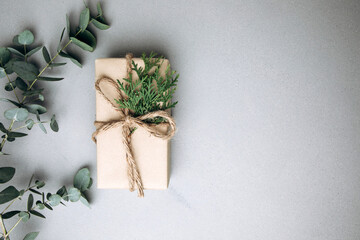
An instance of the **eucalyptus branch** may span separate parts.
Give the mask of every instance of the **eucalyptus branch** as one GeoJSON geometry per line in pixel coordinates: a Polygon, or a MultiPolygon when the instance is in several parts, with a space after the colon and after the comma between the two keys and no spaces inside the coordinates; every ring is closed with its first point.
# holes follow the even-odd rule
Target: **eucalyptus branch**
{"type": "MultiPolygon", "coordinates": [[[[17,107],[4,112],[5,117],[11,121],[10,126],[6,129],[0,121],[0,130],[4,133],[0,146],[0,155],[4,155],[3,150],[4,146],[7,141],[15,141],[16,138],[25,136],[28,134],[13,132],[25,127],[12,128],[15,122],[21,122],[26,120],[26,126],[30,131],[35,122],[30,118],[28,118],[29,113],[35,114],[39,122],[37,124],[43,132],[47,132],[43,124],[44,122],[40,120],[40,115],[47,112],[46,108],[35,101],[44,101],[44,97],[41,93],[43,89],[36,89],[35,84],[39,81],[59,81],[64,78],[43,77],[46,70],[50,68],[62,66],[67,63],[54,63],[59,56],[69,59],[78,66],[82,67],[81,63],[73,56],[65,51],[71,43],[75,44],[84,50],[92,52],[96,47],[96,38],[88,29],[88,25],[92,24],[97,28],[104,31],[110,27],[106,24],[100,4],[97,5],[98,13],[95,17],[90,17],[90,11],[87,7],[81,12],[80,17],[79,25],[74,36],[71,32],[71,24],[67,17],[67,26],[62,32],[56,53],[52,58],[46,47],[42,48],[43,57],[47,64],[40,70],[33,64],[28,59],[42,47],[32,49],[28,47],[34,42],[34,36],[29,29],[14,37],[14,44],[23,47],[23,52],[14,48],[0,48],[0,74],[0,78],[7,76],[9,87],[6,89],[14,92],[17,102],[7,99],[0,99],[9,102],[17,107]],[[65,29],[67,29],[69,39],[63,47],[61,47],[65,29]],[[13,83],[8,75],[14,72],[17,76],[13,83]],[[22,100],[18,96],[15,88],[21,90],[23,95],[22,100]]],[[[58,127],[54,114],[50,122],[50,128],[57,133],[58,127]]]]}

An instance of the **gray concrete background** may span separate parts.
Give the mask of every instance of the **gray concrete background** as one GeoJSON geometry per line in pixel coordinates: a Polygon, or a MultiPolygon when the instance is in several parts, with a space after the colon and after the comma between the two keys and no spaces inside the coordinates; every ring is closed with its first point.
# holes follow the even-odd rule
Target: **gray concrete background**
{"type": "MultiPolygon", "coordinates": [[[[82,166],[89,166],[95,178],[96,172],[95,146],[90,139],[95,112],[94,63],[95,58],[122,57],[128,50],[137,54],[153,50],[165,55],[181,75],[176,98],[180,102],[173,112],[179,129],[172,142],[172,174],[168,191],[146,191],[144,200],[125,190],[91,190],[92,210],[79,204],[70,204],[47,214],[47,220],[35,219],[21,225],[13,239],[21,239],[29,230],[40,230],[39,239],[180,239],[199,239],[286,240],[290,239],[353,240],[360,239],[360,163],[359,159],[360,103],[360,50],[359,15],[360,5],[358,1],[114,1],[103,1],[104,13],[113,28],[105,32],[96,31],[99,46],[94,53],[84,53],[72,46],[74,52],[80,53],[84,66],[82,70],[70,63],[63,68],[55,71],[56,75],[65,77],[65,81],[54,83],[43,83],[49,115],[56,112],[61,132],[44,135],[38,128],[31,131],[29,136],[6,146],[6,151],[14,154],[1,161],[1,165],[17,166],[16,185],[25,185],[33,172],[48,181],[48,191],[70,182],[75,171],[82,166]]],[[[0,45],[8,45],[14,36],[26,28],[33,30],[39,43],[44,43],[53,53],[65,21],[66,12],[76,23],[83,6],[83,1],[38,1],[2,0],[0,19],[1,32],[0,45]]],[[[0,112],[11,106],[1,102],[0,112]]],[[[96,9],[95,1],[88,2],[91,8],[96,9]]]]}

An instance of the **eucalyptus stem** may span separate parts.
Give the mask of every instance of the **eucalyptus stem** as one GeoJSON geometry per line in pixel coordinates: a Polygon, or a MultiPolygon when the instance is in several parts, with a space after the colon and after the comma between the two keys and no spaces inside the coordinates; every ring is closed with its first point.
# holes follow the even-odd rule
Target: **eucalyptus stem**
{"type": "MultiPolygon", "coordinates": [[[[6,134],[1,143],[0,148],[0,152],[1,152],[7,140],[8,135],[6,134]]],[[[14,123],[15,123],[15,122],[14,118],[11,122],[10,127],[9,125],[8,131],[11,131],[14,123]]]]}
{"type": "Polygon", "coordinates": [[[4,238],[5,240],[9,235],[21,221],[21,218],[19,218],[19,219],[15,224],[7,233],[4,238]]]}
{"type": "Polygon", "coordinates": [[[6,228],[3,221],[2,215],[0,215],[0,223],[4,238],[4,240],[6,240],[7,236],[6,235],[7,233],[6,228]]]}
{"type": "Polygon", "coordinates": [[[7,71],[4,71],[9,83],[11,87],[18,102],[20,103],[20,99],[18,97],[14,87],[13,84],[12,84],[10,79],[7,73],[5,72],[7,71]]]}

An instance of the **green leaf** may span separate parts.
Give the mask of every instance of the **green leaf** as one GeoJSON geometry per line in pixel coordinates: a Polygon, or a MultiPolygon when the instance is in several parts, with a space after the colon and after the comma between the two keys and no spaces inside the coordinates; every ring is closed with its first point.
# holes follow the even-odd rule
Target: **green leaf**
{"type": "Polygon", "coordinates": [[[7,48],[1,47],[0,50],[0,65],[2,65],[2,66],[6,64],[10,59],[11,55],[11,53],[7,48]]]}
{"type": "Polygon", "coordinates": [[[21,90],[24,91],[26,91],[28,87],[28,84],[22,79],[18,77],[17,77],[15,81],[16,86],[21,90]]]}
{"type": "Polygon", "coordinates": [[[110,26],[105,23],[99,21],[93,18],[92,21],[93,25],[99,29],[102,30],[106,30],[110,28],[110,26]]]}
{"type": "Polygon", "coordinates": [[[43,93],[41,92],[45,89],[34,89],[32,90],[27,90],[22,93],[23,96],[35,96],[41,93],[43,93]]]}
{"type": "Polygon", "coordinates": [[[0,101],[9,102],[13,104],[18,107],[21,107],[22,105],[16,102],[9,99],[4,98],[0,98],[0,101]]]}
{"type": "Polygon", "coordinates": [[[80,197],[81,197],[81,193],[80,190],[74,187],[73,187],[69,189],[68,194],[69,199],[71,202],[75,202],[79,201],[80,197]]]}
{"type": "Polygon", "coordinates": [[[80,201],[82,203],[86,206],[90,208],[91,208],[89,203],[88,200],[84,194],[81,194],[80,201]]]}
{"type": "Polygon", "coordinates": [[[49,199],[50,202],[48,203],[52,206],[56,206],[60,204],[61,200],[61,196],[57,194],[54,194],[50,196],[49,199]]]}
{"type": "Polygon", "coordinates": [[[63,57],[68,58],[76,65],[81,68],[82,68],[82,65],[79,60],[76,59],[76,58],[69,54],[65,52],[62,51],[58,54],[63,57]]]}
{"type": "Polygon", "coordinates": [[[11,212],[7,212],[2,215],[3,220],[4,219],[8,219],[18,214],[19,213],[21,212],[19,211],[9,211],[11,212]]]}
{"type": "Polygon", "coordinates": [[[58,44],[57,51],[58,53],[61,49],[61,43],[64,35],[64,31],[65,33],[66,28],[64,28],[61,34],[61,36],[58,44]]]}
{"type": "Polygon", "coordinates": [[[9,120],[22,121],[24,121],[28,116],[28,111],[26,109],[22,108],[13,108],[15,109],[10,109],[5,111],[4,114],[5,118],[9,120]]]}
{"type": "Polygon", "coordinates": [[[9,82],[5,84],[5,90],[8,91],[13,91],[16,87],[15,81],[11,81],[13,82],[9,82]]]}
{"type": "Polygon", "coordinates": [[[40,192],[34,189],[31,188],[28,190],[38,195],[42,195],[40,192]]]}
{"type": "Polygon", "coordinates": [[[20,35],[15,35],[17,36],[14,36],[13,40],[13,44],[20,46],[21,44],[19,42],[19,38],[18,40],[19,36],[20,35]]]}
{"type": "Polygon", "coordinates": [[[101,3],[99,2],[98,1],[97,6],[98,15],[102,16],[103,14],[102,8],[101,7],[101,3]]]}
{"type": "Polygon", "coordinates": [[[94,35],[90,32],[88,30],[84,30],[86,31],[80,33],[77,37],[78,38],[72,37],[70,38],[74,44],[87,51],[92,52],[95,50],[96,46],[96,39],[94,35]]]}
{"type": "Polygon", "coordinates": [[[38,80],[45,81],[60,81],[64,79],[65,78],[60,78],[46,77],[39,77],[38,80]]]}
{"type": "Polygon", "coordinates": [[[53,209],[51,206],[44,202],[44,204],[43,202],[44,206],[50,210],[54,210],[53,209]]]}
{"type": "Polygon", "coordinates": [[[19,195],[20,197],[24,195],[25,191],[24,189],[23,189],[19,191],[19,195]]]}
{"type": "MultiPolygon", "coordinates": [[[[0,131],[4,132],[2,133],[7,133],[8,131],[0,121],[0,131]]],[[[1,174],[0,173],[0,175],[1,175],[1,174]]]]}
{"type": "Polygon", "coordinates": [[[31,119],[29,119],[25,121],[26,126],[28,130],[31,130],[34,124],[34,121],[31,119]]]}
{"type": "Polygon", "coordinates": [[[40,101],[44,101],[44,97],[41,93],[40,95],[39,93],[38,98],[40,101]]]}
{"type": "Polygon", "coordinates": [[[45,182],[43,181],[36,180],[35,183],[35,184],[37,188],[38,189],[39,189],[45,186],[45,182]]]}
{"type": "Polygon", "coordinates": [[[0,78],[2,78],[6,77],[6,70],[4,68],[0,67],[0,78]]]}
{"type": "Polygon", "coordinates": [[[30,63],[21,61],[15,61],[12,65],[12,70],[16,73],[17,73],[19,77],[23,79],[29,81],[34,81],[39,73],[39,72],[38,68],[34,65],[30,63]]]}
{"type": "Polygon", "coordinates": [[[85,31],[88,25],[90,17],[90,12],[89,8],[84,9],[81,13],[80,16],[79,26],[82,32],[85,31]]]}
{"type": "Polygon", "coordinates": [[[14,48],[8,47],[8,50],[12,53],[20,57],[24,57],[25,55],[16,49],[14,48]]]}
{"type": "Polygon", "coordinates": [[[39,232],[32,232],[30,233],[29,233],[25,236],[23,240],[32,240],[36,239],[37,235],[38,237],[39,232]]]}
{"type": "Polygon", "coordinates": [[[15,168],[11,167],[1,167],[0,170],[0,184],[6,183],[7,182],[11,180],[15,174],[15,168]]]}
{"type": "Polygon", "coordinates": [[[29,220],[30,216],[28,212],[22,211],[21,211],[18,216],[20,217],[23,222],[27,222],[29,220]]]}
{"type": "Polygon", "coordinates": [[[34,215],[42,218],[46,218],[44,215],[34,210],[30,210],[30,213],[34,215]]]}
{"type": "Polygon", "coordinates": [[[39,113],[39,114],[43,114],[47,112],[47,109],[44,107],[38,104],[26,104],[25,106],[24,104],[24,109],[25,107],[28,111],[29,112],[34,114],[39,113]]]}
{"type": "Polygon", "coordinates": [[[90,177],[90,182],[87,188],[90,189],[93,183],[93,179],[91,178],[90,177]]]}
{"type": "Polygon", "coordinates": [[[74,187],[80,190],[81,192],[87,190],[90,183],[90,172],[88,168],[81,168],[76,174],[74,178],[74,187]]]}
{"type": "Polygon", "coordinates": [[[27,203],[27,210],[30,211],[33,205],[34,199],[32,194],[29,194],[29,195],[27,203]]]}
{"type": "Polygon", "coordinates": [[[29,45],[33,43],[34,41],[34,36],[31,31],[27,30],[25,30],[25,31],[18,35],[18,43],[20,43],[22,45],[29,45]]]}
{"type": "Polygon", "coordinates": [[[9,138],[8,136],[7,140],[8,142],[12,142],[15,141],[15,138],[9,138]]]}
{"type": "Polygon", "coordinates": [[[8,135],[9,138],[15,138],[27,136],[27,134],[19,132],[9,132],[8,135]]]}
{"type": "Polygon", "coordinates": [[[71,26],[70,21],[68,15],[66,15],[66,23],[67,27],[65,28],[67,28],[67,32],[69,37],[71,36],[71,26]]]}
{"type": "Polygon", "coordinates": [[[5,71],[7,74],[11,74],[15,71],[13,71],[13,66],[14,62],[18,61],[17,60],[16,58],[12,58],[8,63],[6,63],[4,67],[5,67],[5,71]]]}
{"type": "Polygon", "coordinates": [[[58,132],[59,130],[58,124],[55,117],[55,114],[54,114],[51,119],[50,126],[50,127],[54,132],[58,132]]]}
{"type": "Polygon", "coordinates": [[[7,188],[0,192],[0,204],[3,204],[12,200],[18,197],[20,193],[19,192],[15,187],[11,186],[7,187],[7,188]]]}
{"type": "Polygon", "coordinates": [[[65,65],[67,63],[52,63],[48,66],[51,67],[57,67],[65,65]]]}
{"type": "Polygon", "coordinates": [[[47,131],[44,125],[40,122],[38,123],[40,124],[38,124],[41,130],[46,134],[47,134],[47,131]]]}
{"type": "Polygon", "coordinates": [[[28,57],[32,56],[34,54],[39,51],[42,47],[40,46],[38,47],[37,47],[28,52],[26,55],[28,57]]]}
{"type": "Polygon", "coordinates": [[[41,201],[37,201],[36,204],[37,207],[41,210],[45,208],[45,206],[41,201]]]}
{"type": "Polygon", "coordinates": [[[67,195],[68,193],[65,186],[64,186],[58,190],[56,194],[60,195],[65,201],[69,201],[69,199],[67,195]]]}
{"type": "Polygon", "coordinates": [[[46,47],[44,46],[42,49],[43,56],[45,61],[48,63],[51,61],[50,55],[46,47]]]}

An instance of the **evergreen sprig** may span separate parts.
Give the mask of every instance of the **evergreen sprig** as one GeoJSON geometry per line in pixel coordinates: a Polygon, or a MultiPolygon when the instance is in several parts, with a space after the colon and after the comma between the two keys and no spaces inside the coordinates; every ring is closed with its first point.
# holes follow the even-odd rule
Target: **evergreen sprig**
{"type": "MultiPolygon", "coordinates": [[[[132,71],[136,73],[138,77],[138,80],[133,80],[133,74],[129,72],[129,77],[124,79],[125,83],[121,82],[117,80],[120,89],[126,94],[126,98],[122,99],[114,99],[119,104],[119,109],[129,109],[135,117],[159,110],[167,110],[175,107],[178,102],[171,102],[172,99],[175,92],[179,76],[176,72],[171,70],[170,65],[168,65],[165,71],[165,76],[164,78],[160,72],[160,68],[164,60],[164,57],[155,57],[158,55],[153,52],[147,57],[145,53],[141,57],[144,62],[144,68],[132,61],[132,71]]],[[[161,116],[154,119],[148,119],[145,121],[156,124],[166,121],[161,116]]]]}

